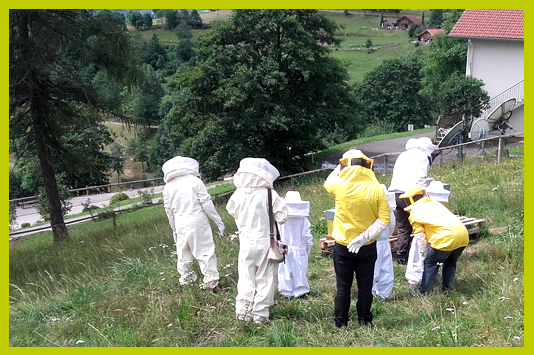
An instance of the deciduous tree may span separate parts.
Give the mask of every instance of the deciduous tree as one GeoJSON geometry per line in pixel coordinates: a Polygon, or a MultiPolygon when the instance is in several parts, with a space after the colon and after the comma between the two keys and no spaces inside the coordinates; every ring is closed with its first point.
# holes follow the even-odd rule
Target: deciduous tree
{"type": "Polygon", "coordinates": [[[265,157],[283,172],[296,171],[304,165],[304,155],[323,146],[318,131],[322,128],[326,129],[337,123],[343,125],[352,119],[353,99],[350,93],[347,70],[339,62],[328,55],[328,47],[317,44],[314,36],[319,35],[329,44],[339,43],[334,35],[337,25],[314,10],[236,10],[230,19],[217,25],[199,41],[197,48],[197,66],[182,74],[169,85],[178,100],[169,117],[172,124],[171,134],[174,147],[169,151],[169,155],[180,153],[194,157],[200,162],[203,175],[208,178],[217,178],[229,170],[237,169],[240,159],[249,156],[265,157]]]}

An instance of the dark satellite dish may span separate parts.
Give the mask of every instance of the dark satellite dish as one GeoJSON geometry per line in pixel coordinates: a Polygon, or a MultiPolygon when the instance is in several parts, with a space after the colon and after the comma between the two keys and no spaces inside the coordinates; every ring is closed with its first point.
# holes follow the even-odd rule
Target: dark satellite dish
{"type": "Polygon", "coordinates": [[[505,101],[495,108],[485,119],[488,123],[490,131],[499,130],[503,135],[507,128],[512,128],[508,122],[512,114],[512,108],[515,106],[516,100],[514,97],[505,101]]]}
{"type": "Polygon", "coordinates": [[[461,122],[456,123],[445,135],[440,141],[437,146],[441,148],[453,145],[460,144],[461,140],[462,132],[464,125],[463,121],[459,121],[461,122]]]}

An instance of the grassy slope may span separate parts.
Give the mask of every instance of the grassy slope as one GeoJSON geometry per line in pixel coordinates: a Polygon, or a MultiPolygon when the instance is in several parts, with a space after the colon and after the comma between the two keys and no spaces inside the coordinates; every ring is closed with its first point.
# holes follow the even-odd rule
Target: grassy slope
{"type": "MultiPolygon", "coordinates": [[[[293,186],[311,205],[310,220],[315,243],[308,273],[312,291],[310,297],[288,301],[277,295],[269,323],[260,325],[244,323],[234,319],[234,306],[236,291],[238,241],[231,236],[236,226],[222,204],[216,206],[227,228],[225,237],[214,236],[223,291],[217,294],[201,291],[198,286],[184,287],[179,286],[169,226],[161,205],[118,216],[116,231],[109,220],[70,226],[71,242],[54,245],[49,232],[24,240],[10,251],[10,346],[302,346],[524,346],[523,157],[496,164],[492,162],[476,164],[470,161],[432,168],[431,176],[451,184],[451,210],[470,216],[487,219],[488,227],[480,239],[472,241],[459,261],[455,293],[435,294],[425,298],[409,298],[410,289],[404,277],[405,266],[394,265],[395,279],[393,294],[388,302],[375,300],[373,307],[377,329],[371,331],[357,326],[355,306],[351,306],[351,321],[347,330],[339,331],[331,326],[335,288],[335,277],[331,257],[321,258],[317,241],[327,233],[323,210],[333,207],[334,199],[323,188],[324,174],[295,180],[293,186]]],[[[275,187],[282,197],[291,186],[285,185],[275,187]]],[[[379,174],[378,179],[387,185],[392,176],[379,174]]]]}

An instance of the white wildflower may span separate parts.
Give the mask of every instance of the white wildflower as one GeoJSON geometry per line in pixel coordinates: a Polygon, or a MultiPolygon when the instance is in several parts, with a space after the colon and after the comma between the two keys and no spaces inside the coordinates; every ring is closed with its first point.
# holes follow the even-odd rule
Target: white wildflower
{"type": "Polygon", "coordinates": [[[52,320],[54,322],[60,320],[57,318],[51,318],[51,322],[52,320]]]}
{"type": "Polygon", "coordinates": [[[469,303],[465,301],[461,303],[464,305],[467,305],[469,303]]]}
{"type": "Polygon", "coordinates": [[[225,264],[227,265],[223,268],[227,268],[233,265],[233,263],[229,263],[231,264],[225,264]]]}
{"type": "Polygon", "coordinates": [[[166,326],[169,327],[170,327],[174,324],[172,323],[171,323],[166,326]]]}
{"type": "Polygon", "coordinates": [[[507,298],[503,296],[498,298],[500,299],[499,300],[502,302],[509,299],[510,298],[507,298]]]}
{"type": "Polygon", "coordinates": [[[506,320],[507,319],[513,319],[513,317],[509,316],[507,316],[503,318],[506,320]]]}
{"type": "Polygon", "coordinates": [[[437,326],[433,328],[432,327],[431,331],[439,330],[440,328],[440,326],[437,326]]]}
{"type": "Polygon", "coordinates": [[[519,279],[518,278],[514,278],[513,281],[513,282],[517,282],[519,279]]]}
{"type": "Polygon", "coordinates": [[[492,192],[498,190],[498,187],[496,187],[492,189],[492,192]]]}
{"type": "Polygon", "coordinates": [[[76,344],[81,344],[86,342],[82,340],[78,340],[77,342],[76,340],[76,344]]]}

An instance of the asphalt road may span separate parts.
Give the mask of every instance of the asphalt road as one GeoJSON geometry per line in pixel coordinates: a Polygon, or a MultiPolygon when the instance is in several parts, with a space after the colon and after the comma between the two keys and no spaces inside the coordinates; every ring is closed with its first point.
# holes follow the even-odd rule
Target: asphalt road
{"type": "MultiPolygon", "coordinates": [[[[435,131],[431,131],[410,136],[379,141],[362,144],[348,148],[324,158],[322,164],[323,167],[336,166],[339,162],[339,160],[346,151],[353,149],[361,150],[367,157],[372,158],[384,154],[389,153],[393,154],[388,158],[388,166],[391,170],[398,154],[393,153],[399,153],[405,151],[405,145],[410,138],[415,138],[426,137],[433,138],[435,134],[435,131]]],[[[383,167],[383,162],[382,158],[377,158],[374,163],[375,170],[380,171],[383,167]]]]}

